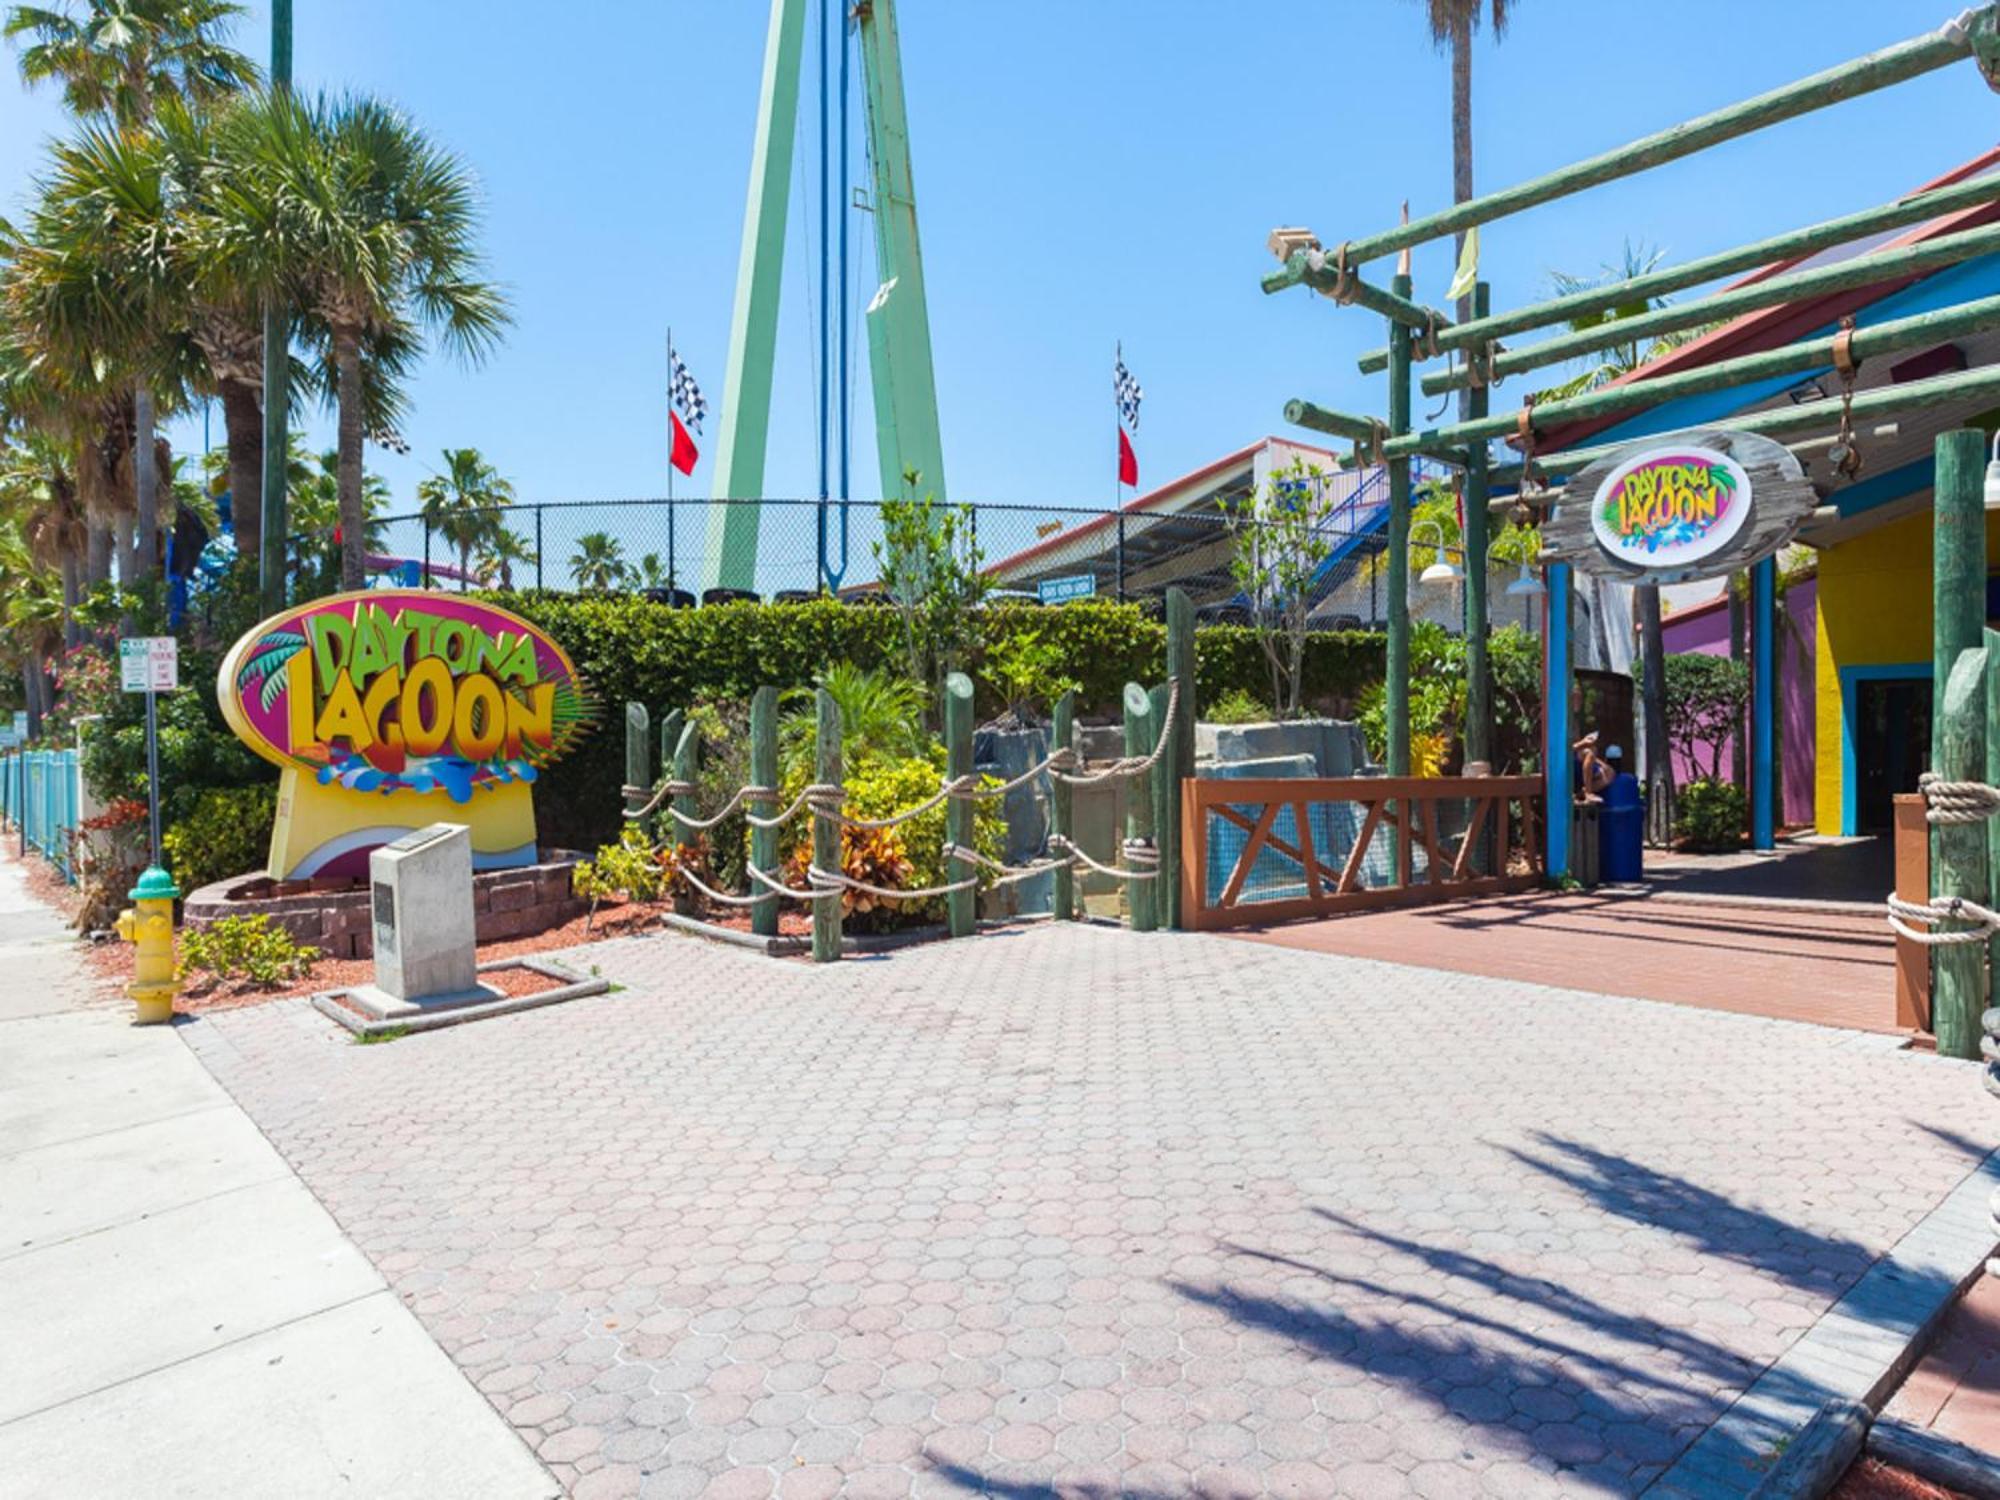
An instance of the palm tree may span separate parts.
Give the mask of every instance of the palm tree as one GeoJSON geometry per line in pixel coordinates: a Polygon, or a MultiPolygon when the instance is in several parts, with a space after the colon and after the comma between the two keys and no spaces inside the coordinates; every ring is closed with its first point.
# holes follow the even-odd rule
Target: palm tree
{"type": "Polygon", "coordinates": [[[599,531],[581,535],[570,563],[571,577],[579,589],[599,592],[623,588],[629,580],[629,569],[623,559],[622,544],[605,532],[599,531]]]}
{"type": "MultiPolygon", "coordinates": [[[[13,6],[3,28],[9,39],[31,38],[21,51],[20,70],[25,83],[59,82],[67,104],[79,117],[104,121],[104,132],[90,148],[103,157],[107,143],[150,126],[168,103],[205,107],[256,82],[255,66],[221,40],[242,7],[224,0],[83,0],[82,5],[13,6]]],[[[153,572],[158,534],[158,461],[152,461],[156,420],[152,342],[114,324],[101,329],[97,350],[120,349],[137,353],[129,379],[136,527],[123,561],[127,584],[153,572]]],[[[130,265],[96,285],[119,288],[118,302],[150,308],[161,291],[157,279],[142,275],[133,278],[130,265]]],[[[122,187],[148,189],[142,150],[139,173],[118,179],[122,187]]]]}
{"type": "Polygon", "coordinates": [[[511,591],[514,587],[513,571],[516,565],[531,566],[538,562],[538,553],[529,547],[525,539],[511,528],[502,523],[482,542],[479,556],[481,575],[497,573],[500,588],[511,591]]]}
{"type": "MultiPolygon", "coordinates": [[[[1454,203],[1463,203],[1474,197],[1472,137],[1471,53],[1473,37],[1488,14],[1496,40],[1504,35],[1511,11],[1509,0],[1423,0],[1434,45],[1451,53],[1451,112],[1454,203]]],[[[1458,321],[1467,321],[1473,316],[1470,296],[1460,298],[1455,312],[1458,321]]],[[[1465,234],[1455,236],[1456,254],[1463,256],[1465,234]]],[[[1461,394],[1461,418],[1469,417],[1467,395],[1461,394]]]]}
{"type": "Polygon", "coordinates": [[[635,580],[638,587],[645,590],[659,590],[671,587],[671,570],[665,565],[657,552],[649,552],[640,559],[636,572],[635,580]]]}
{"type": "MultiPolygon", "coordinates": [[[[287,468],[288,562],[290,572],[300,584],[299,594],[328,592],[338,585],[344,533],[339,493],[337,452],[329,449],[308,460],[298,434],[291,433],[287,468]]],[[[388,483],[372,471],[363,477],[363,552],[378,551],[383,544],[384,521],[391,499],[388,483]]]]}
{"type": "Polygon", "coordinates": [[[469,574],[473,551],[483,549],[505,528],[502,511],[515,503],[515,487],[473,448],[444,449],[445,470],[420,481],[416,492],[424,522],[458,553],[461,574],[469,574]]]}
{"type": "Polygon", "coordinates": [[[159,100],[170,95],[200,106],[213,103],[258,81],[255,65],[220,39],[244,7],[224,0],[86,0],[80,7],[66,2],[53,7],[11,6],[3,29],[8,39],[33,38],[21,51],[20,72],[26,84],[59,83],[67,106],[78,116],[104,115],[120,126],[150,123],[159,100]]]}
{"type": "Polygon", "coordinates": [[[343,520],[342,584],[350,589],[362,585],[362,447],[367,425],[364,360],[371,341],[395,335],[415,339],[425,329],[467,361],[484,356],[508,321],[505,299],[497,286],[479,278],[479,217],[474,179],[467,167],[394,108],[361,95],[305,101],[288,92],[266,92],[230,113],[219,127],[226,180],[215,264],[261,297],[301,308],[323,323],[335,373],[341,511],[343,520]]]}
{"type": "MultiPolygon", "coordinates": [[[[850,662],[836,662],[815,677],[815,687],[826,689],[840,712],[843,750],[851,767],[873,758],[904,759],[924,755],[929,742],[923,726],[927,692],[921,683],[885,670],[859,667],[850,662]]],[[[815,689],[794,687],[780,697],[784,712],[780,722],[781,759],[787,780],[804,772],[810,764],[816,741],[815,689]]]]}

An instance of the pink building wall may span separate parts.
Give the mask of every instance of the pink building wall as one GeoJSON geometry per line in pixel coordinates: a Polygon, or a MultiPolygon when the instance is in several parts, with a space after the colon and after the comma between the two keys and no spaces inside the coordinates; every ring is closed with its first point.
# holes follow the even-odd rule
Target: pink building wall
{"type": "MultiPolygon", "coordinates": [[[[1813,821],[1816,738],[1816,683],[1815,648],[1817,580],[1807,577],[1790,585],[1780,606],[1778,743],[1783,824],[1809,824],[1813,821]]],[[[1725,598],[1667,616],[1662,630],[1668,653],[1696,652],[1726,656],[1729,652],[1729,612],[1725,598]]],[[[1674,771],[1677,786],[1699,773],[1676,753],[1674,771]]],[[[1732,755],[1725,741],[1721,763],[1727,776],[1732,755]]],[[[1699,755],[1704,772],[1711,747],[1703,746],[1699,755]]]]}

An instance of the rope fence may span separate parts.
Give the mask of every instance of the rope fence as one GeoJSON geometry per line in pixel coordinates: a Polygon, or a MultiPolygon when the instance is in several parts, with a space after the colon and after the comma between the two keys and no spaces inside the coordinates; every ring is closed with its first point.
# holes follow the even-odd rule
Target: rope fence
{"type": "MultiPolygon", "coordinates": [[[[663,812],[690,833],[710,831],[741,808],[747,825],[756,829],[781,828],[804,812],[845,828],[869,832],[893,829],[950,801],[992,800],[1046,777],[1072,787],[1092,787],[1151,773],[1166,751],[1171,737],[1163,733],[1148,754],[1121,756],[1093,768],[1072,746],[1055,746],[1036,763],[1008,780],[987,783],[976,773],[942,778],[937,791],[912,807],[874,818],[847,812],[848,787],[819,781],[805,785],[784,809],[766,817],[750,810],[745,803],[774,803],[782,793],[774,786],[739,786],[716,811],[704,817],[672,805],[696,794],[700,788],[692,781],[667,777],[650,786],[625,783],[620,790],[625,803],[645,802],[622,813],[626,822],[641,822],[663,812]]],[[[768,889],[754,895],[718,891],[684,868],[675,873],[706,898],[728,907],[755,907],[780,897],[809,904],[851,891],[886,901],[927,901],[982,887],[999,887],[1063,869],[1087,869],[1108,877],[1131,881],[1152,881],[1158,876],[1159,852],[1150,839],[1126,839],[1122,846],[1123,867],[1102,863],[1063,834],[1051,833],[1047,843],[1063,855],[1012,867],[953,841],[943,845],[943,858],[981,867],[996,877],[986,882],[978,872],[958,880],[923,888],[887,888],[809,864],[807,890],[792,888],[749,861],[745,872],[768,889]]],[[[1170,678],[1162,721],[1171,725],[1180,695],[1180,679],[1170,678]]]]}

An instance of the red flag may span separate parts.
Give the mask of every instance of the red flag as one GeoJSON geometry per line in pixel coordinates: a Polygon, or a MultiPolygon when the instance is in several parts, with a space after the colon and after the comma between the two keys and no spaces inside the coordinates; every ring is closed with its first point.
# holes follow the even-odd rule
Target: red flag
{"type": "Polygon", "coordinates": [[[675,468],[684,475],[691,476],[698,459],[698,450],[677,413],[670,410],[672,438],[670,461],[675,468]]]}
{"type": "Polygon", "coordinates": [[[1118,476],[1120,484],[1135,487],[1138,482],[1138,467],[1135,453],[1122,426],[1119,427],[1119,467],[1118,476]]]}

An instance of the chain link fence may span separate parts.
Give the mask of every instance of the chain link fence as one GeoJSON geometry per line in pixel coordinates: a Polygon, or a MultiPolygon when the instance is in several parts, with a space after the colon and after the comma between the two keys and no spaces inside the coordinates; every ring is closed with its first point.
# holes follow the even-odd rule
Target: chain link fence
{"type": "MultiPolygon", "coordinates": [[[[561,591],[642,592],[688,604],[750,594],[769,600],[867,592],[879,582],[883,528],[881,503],[772,500],[647,499],[532,503],[432,520],[416,513],[386,517],[370,528],[373,566],[412,587],[424,579],[437,588],[511,587],[561,591]],[[723,528],[755,526],[754,568],[723,590],[711,560],[723,528]]],[[[1215,509],[1168,511],[980,503],[963,506],[966,530],[1001,593],[1054,602],[1084,596],[1145,601],[1179,586],[1209,618],[1245,617],[1245,600],[1232,572],[1238,529],[1260,523],[1215,509]]],[[[1376,627],[1386,622],[1388,603],[1381,505],[1367,503],[1338,507],[1322,528],[1330,549],[1315,584],[1316,620],[1328,628],[1376,627]]],[[[1458,609],[1456,589],[1412,591],[1413,614],[1450,619],[1458,609]]]]}

